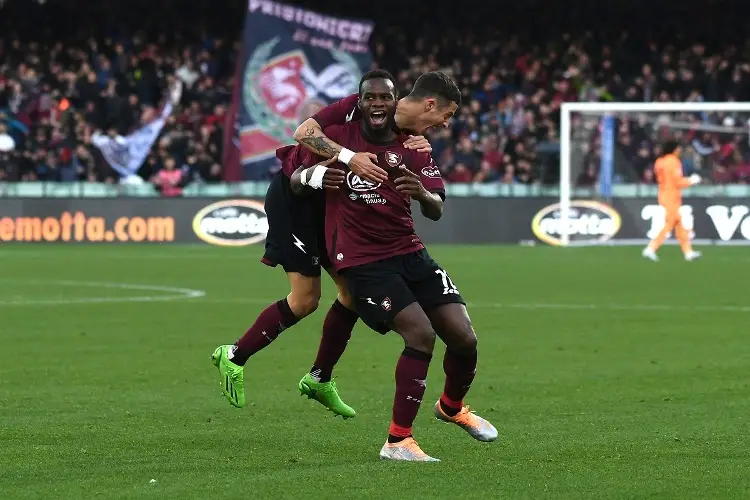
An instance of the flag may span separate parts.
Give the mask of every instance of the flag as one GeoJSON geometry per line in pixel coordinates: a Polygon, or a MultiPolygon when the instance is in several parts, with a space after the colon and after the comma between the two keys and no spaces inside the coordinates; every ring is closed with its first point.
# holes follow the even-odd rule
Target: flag
{"type": "MultiPolygon", "coordinates": [[[[236,80],[238,98],[233,104],[225,131],[225,145],[236,150],[225,151],[225,161],[239,160],[241,164],[241,178],[247,180],[265,179],[276,165],[275,150],[279,147],[290,143],[296,127],[324,106],[358,91],[359,78],[369,69],[372,61],[368,43],[375,24],[370,21],[324,15],[313,11],[269,0],[249,0],[242,45],[241,59],[236,80]]],[[[225,172],[234,172],[240,170],[237,165],[225,164],[225,172]]]]}
{"type": "Polygon", "coordinates": [[[173,109],[173,103],[177,104],[181,97],[182,87],[179,81],[170,92],[170,100],[164,107],[160,116],[155,120],[143,126],[127,136],[118,135],[113,138],[97,132],[92,135],[92,144],[98,148],[109,165],[118,172],[123,180],[135,175],[145,160],[158,137],[173,109]]]}

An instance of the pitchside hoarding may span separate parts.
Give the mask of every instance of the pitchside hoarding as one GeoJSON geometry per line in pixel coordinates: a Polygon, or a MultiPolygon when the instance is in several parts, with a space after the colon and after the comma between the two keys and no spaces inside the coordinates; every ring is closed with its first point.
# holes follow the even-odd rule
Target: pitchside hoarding
{"type": "MultiPolygon", "coordinates": [[[[110,199],[48,199],[6,198],[0,200],[0,244],[17,243],[95,243],[99,244],[130,243],[202,243],[220,246],[241,246],[264,243],[268,228],[268,221],[263,208],[263,199],[217,199],[195,198],[167,199],[120,198],[110,199]]],[[[448,198],[442,221],[434,222],[421,217],[415,209],[415,223],[417,231],[426,243],[475,244],[482,243],[559,245],[562,232],[558,202],[555,198],[448,198]]],[[[641,245],[657,234],[664,222],[664,211],[650,199],[619,199],[609,205],[589,200],[573,200],[569,225],[570,241],[574,244],[641,245]]],[[[691,198],[685,200],[682,210],[683,221],[697,244],[750,244],[750,203],[737,198],[691,198]]]]}

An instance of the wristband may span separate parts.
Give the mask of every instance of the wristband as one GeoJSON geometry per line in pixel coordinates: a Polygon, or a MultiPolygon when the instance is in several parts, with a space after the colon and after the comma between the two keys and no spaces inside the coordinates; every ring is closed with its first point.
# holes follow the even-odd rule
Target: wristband
{"type": "Polygon", "coordinates": [[[319,164],[312,167],[312,173],[308,182],[308,186],[314,189],[322,189],[323,185],[323,180],[327,167],[319,164]]]}
{"type": "Polygon", "coordinates": [[[309,168],[301,171],[300,176],[301,180],[301,184],[304,186],[306,186],[308,185],[307,176],[310,169],[309,168]]]}
{"type": "Polygon", "coordinates": [[[349,163],[354,156],[355,154],[354,152],[346,148],[342,148],[338,155],[338,160],[346,165],[349,165],[349,163]]]}

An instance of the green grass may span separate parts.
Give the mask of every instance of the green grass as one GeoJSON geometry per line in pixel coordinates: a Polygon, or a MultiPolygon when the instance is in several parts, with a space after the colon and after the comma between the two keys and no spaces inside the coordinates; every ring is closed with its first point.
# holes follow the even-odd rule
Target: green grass
{"type": "Polygon", "coordinates": [[[393,368],[402,345],[396,335],[380,336],[359,325],[336,373],[341,396],[359,412],[355,419],[344,422],[299,395],[295,385],[311,364],[333,287],[326,279],[321,311],[286,333],[246,365],[249,406],[234,410],[220,395],[216,372],[208,358],[216,344],[234,342],[266,304],[288,293],[284,274],[258,263],[260,247],[233,249],[183,246],[4,246],[0,252],[0,497],[4,499],[51,498],[88,499],[207,499],[526,498],[530,499],[631,498],[717,499],[750,497],[750,341],[749,251],[738,248],[708,248],[703,261],[684,263],[676,248],[665,248],[659,265],[641,260],[636,248],[433,247],[432,255],[448,270],[465,297],[480,340],[480,367],[468,402],[500,429],[501,438],[493,444],[476,443],[459,429],[431,419],[431,405],[442,389],[442,345],[437,350],[416,432],[425,451],[444,460],[438,464],[381,463],[377,456],[386,434],[393,394],[393,368]],[[167,301],[143,301],[137,297],[175,295],[167,290],[122,289],[97,283],[164,286],[206,291],[205,297],[167,301]]]}

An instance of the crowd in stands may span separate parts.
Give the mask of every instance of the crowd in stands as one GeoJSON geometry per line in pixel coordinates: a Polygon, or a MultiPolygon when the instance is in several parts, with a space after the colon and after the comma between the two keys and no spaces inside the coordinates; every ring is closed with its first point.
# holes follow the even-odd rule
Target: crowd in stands
{"type": "MultiPolygon", "coordinates": [[[[401,93],[408,92],[416,77],[426,70],[450,71],[461,88],[464,100],[450,128],[429,134],[434,156],[449,182],[524,184],[558,183],[560,104],[571,101],[684,102],[750,100],[750,42],[729,40],[714,44],[701,38],[701,31],[686,29],[677,37],[668,25],[665,33],[637,29],[624,20],[617,29],[593,28],[579,24],[563,30],[576,15],[556,9],[553,2],[545,18],[485,23],[464,24],[452,16],[418,8],[409,16],[433,15],[437,26],[447,27],[424,33],[402,22],[380,22],[371,42],[375,64],[396,74],[401,93]]],[[[145,25],[143,16],[114,14],[118,30],[100,31],[91,28],[107,9],[86,4],[91,25],[79,22],[80,29],[36,31],[5,16],[5,35],[0,43],[0,181],[43,180],[117,182],[118,178],[90,143],[93,132],[127,134],[157,115],[168,87],[176,79],[182,80],[185,89],[180,103],[138,175],[157,183],[162,169],[182,171],[181,182],[220,182],[224,117],[231,100],[244,1],[230,1],[219,14],[209,6],[182,9],[166,0],[154,0],[153,18],[145,25]]],[[[682,113],[663,116],[630,114],[617,116],[615,161],[619,181],[653,183],[652,165],[664,134],[675,134],[683,140],[685,169],[716,183],[745,182],[750,179],[750,154],[747,116],[735,113],[682,113]]],[[[573,121],[576,183],[590,186],[597,181],[600,159],[600,116],[576,115],[573,121]]],[[[50,21],[48,10],[33,8],[31,28],[50,21]]],[[[326,9],[332,2],[322,1],[317,8],[326,9]]],[[[344,12],[368,18],[366,12],[344,12]]]]}

